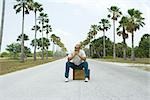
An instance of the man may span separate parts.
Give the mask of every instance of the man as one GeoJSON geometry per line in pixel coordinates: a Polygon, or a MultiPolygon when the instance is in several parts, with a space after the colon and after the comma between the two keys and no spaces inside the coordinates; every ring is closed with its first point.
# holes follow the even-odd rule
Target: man
{"type": "Polygon", "coordinates": [[[68,82],[69,81],[68,76],[69,78],[69,72],[70,66],[72,69],[83,68],[84,68],[85,76],[85,82],[88,82],[88,63],[86,61],[86,55],[84,51],[82,50],[81,49],[81,45],[80,44],[76,44],[74,52],[69,55],[68,56],[68,62],[66,64],[65,77],[66,77],[65,82],[68,82]]]}

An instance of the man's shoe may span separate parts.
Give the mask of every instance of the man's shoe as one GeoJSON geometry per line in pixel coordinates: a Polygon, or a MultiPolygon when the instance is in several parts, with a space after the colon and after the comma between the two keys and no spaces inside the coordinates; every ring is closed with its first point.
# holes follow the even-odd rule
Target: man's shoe
{"type": "Polygon", "coordinates": [[[65,82],[68,82],[70,80],[67,78],[66,77],[65,82]]]}
{"type": "Polygon", "coordinates": [[[85,82],[88,82],[88,78],[85,78],[85,82]]]}

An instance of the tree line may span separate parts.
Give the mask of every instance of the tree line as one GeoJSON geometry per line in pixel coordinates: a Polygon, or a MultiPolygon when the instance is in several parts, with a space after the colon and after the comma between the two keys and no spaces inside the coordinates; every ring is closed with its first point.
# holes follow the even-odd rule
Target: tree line
{"type": "Polygon", "coordinates": [[[145,25],[144,20],[145,19],[142,15],[142,12],[133,8],[128,10],[128,15],[126,16],[124,16],[120,9],[116,6],[110,6],[112,7],[108,8],[108,14],[107,18],[102,18],[98,24],[91,25],[89,32],[87,33],[87,37],[85,40],[81,41],[82,46],[85,47],[88,45],[89,45],[89,50],[85,49],[88,51],[89,51],[89,56],[96,56],[100,57],[100,56],[105,58],[107,56],[113,56],[113,58],[119,57],[123,57],[125,60],[129,54],[131,55],[131,60],[135,60],[135,56],[138,57],[150,57],[150,37],[148,33],[142,36],[139,46],[135,47],[134,46],[134,36],[135,32],[145,25]],[[113,42],[108,38],[106,37],[105,33],[109,30],[111,26],[114,26],[113,27],[113,42]],[[126,43],[126,40],[129,36],[130,34],[132,38],[132,48],[128,47],[126,43]],[[116,45],[116,40],[115,36],[116,34],[120,36],[123,40],[122,43],[117,43],[116,45]],[[103,33],[103,36],[97,39],[95,39],[95,36],[99,33],[98,32],[103,33]],[[120,17],[119,24],[119,25],[116,29],[116,22],[117,22],[120,17]],[[114,21],[113,22],[113,25],[112,25],[111,25],[110,20],[114,21]],[[130,53],[129,52],[130,50],[130,53]]]}
{"type": "MultiPolygon", "coordinates": [[[[87,55],[92,57],[92,58],[113,58],[113,43],[107,36],[103,37],[104,36],[100,37],[96,39],[95,39],[91,42],[89,50],[88,48],[84,48],[85,51],[87,55]],[[105,38],[105,50],[106,56],[104,57],[103,54],[104,50],[103,52],[103,38],[105,38]]],[[[150,45],[150,35],[148,34],[144,34],[141,38],[141,39],[138,46],[135,47],[135,57],[140,58],[149,58],[150,56],[150,49],[148,49],[150,45]]],[[[122,41],[121,43],[117,43],[115,44],[116,46],[116,57],[118,57],[123,58],[124,56],[124,44],[122,41]]],[[[126,45],[126,56],[125,61],[128,58],[130,58],[131,52],[131,47],[130,47],[126,45]]]]}
{"type": "Polygon", "coordinates": [[[43,61],[44,59],[44,53],[46,50],[46,59],[48,59],[48,52],[50,44],[50,41],[54,42],[53,43],[53,49],[55,45],[56,45],[60,47],[62,51],[66,52],[67,49],[66,49],[64,45],[61,41],[60,37],[56,36],[55,34],[51,34],[51,36],[49,36],[50,32],[52,32],[52,28],[50,24],[49,18],[47,13],[44,12],[44,8],[43,8],[42,4],[38,3],[39,2],[35,2],[32,0],[16,0],[16,3],[13,8],[16,12],[16,14],[21,13],[22,13],[22,31],[20,36],[19,34],[17,41],[20,41],[20,44],[16,43],[13,43],[9,45],[8,44],[6,50],[13,54],[17,54],[20,53],[20,61],[23,62],[24,62],[25,57],[28,55],[26,51],[30,51],[31,52],[29,47],[24,46],[24,42],[29,39],[27,34],[25,34],[24,29],[24,23],[25,15],[30,14],[30,12],[34,12],[34,20],[35,22],[32,28],[30,29],[34,31],[34,38],[35,39],[31,40],[31,44],[34,48],[34,61],[36,61],[36,50],[39,49],[42,51],[42,55],[41,56],[43,61]],[[37,34],[38,32],[42,34],[41,38],[37,39],[37,34]],[[46,34],[46,37],[44,37],[44,34],[46,34]]]}

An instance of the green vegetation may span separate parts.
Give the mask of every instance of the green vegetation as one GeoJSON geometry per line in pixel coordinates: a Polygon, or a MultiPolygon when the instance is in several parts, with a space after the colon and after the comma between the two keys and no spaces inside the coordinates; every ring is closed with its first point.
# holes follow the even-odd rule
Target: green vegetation
{"type": "MultiPolygon", "coordinates": [[[[6,49],[9,53],[11,58],[12,58],[16,59],[19,55],[19,54],[21,51],[21,45],[18,43],[13,43],[9,45],[8,44],[6,49]]],[[[31,52],[30,48],[29,48],[25,46],[24,47],[24,57],[29,57],[31,53],[31,52]]],[[[5,56],[4,55],[4,57],[5,57],[5,56]]]]}
{"type": "Polygon", "coordinates": [[[128,38],[128,34],[125,29],[125,25],[126,25],[128,19],[126,18],[128,17],[123,16],[119,22],[120,25],[118,26],[117,31],[117,35],[122,36],[123,40],[122,44],[123,42],[123,57],[125,61],[127,59],[126,56],[127,45],[126,44],[126,39],[128,38]]]}
{"type": "Polygon", "coordinates": [[[29,13],[32,9],[31,5],[33,1],[34,0],[16,0],[17,2],[16,6],[15,4],[14,6],[14,10],[16,10],[16,14],[21,12],[22,14],[22,27],[21,40],[21,54],[20,57],[21,55],[20,59],[23,63],[24,61],[24,57],[25,59],[24,52],[24,24],[25,14],[29,14],[29,13]]]}
{"type": "Polygon", "coordinates": [[[105,30],[106,32],[109,28],[110,30],[111,25],[109,21],[110,20],[104,19],[100,19],[102,20],[98,23],[100,24],[98,27],[99,31],[103,31],[103,57],[107,56],[106,55],[105,41],[105,30]]]}
{"type": "Polygon", "coordinates": [[[109,17],[112,21],[113,19],[113,37],[114,35],[113,39],[114,37],[113,46],[113,58],[116,58],[116,54],[115,41],[115,36],[116,32],[115,34],[116,29],[115,28],[116,23],[115,22],[119,19],[117,18],[121,17],[122,13],[120,10],[121,9],[116,6],[110,6],[112,7],[108,8],[108,10],[110,14],[108,14],[108,19],[109,17]]]}
{"type": "Polygon", "coordinates": [[[42,4],[41,4],[37,2],[33,2],[32,4],[32,8],[35,16],[34,21],[35,19],[35,24],[32,29],[33,30],[35,31],[34,38],[34,61],[36,61],[36,48],[37,40],[36,42],[37,38],[37,32],[40,28],[37,24],[37,13],[40,12],[40,14],[43,10],[42,4]]]}
{"type": "MultiPolygon", "coordinates": [[[[37,44],[37,48],[41,50],[44,49],[42,50],[47,50],[50,45],[50,43],[49,39],[48,39],[44,37],[42,38],[40,38],[36,40],[37,44]],[[43,42],[43,47],[42,44],[42,40],[43,42]]],[[[32,40],[31,43],[32,46],[34,46],[34,40],[32,40]]]]}
{"type": "Polygon", "coordinates": [[[55,57],[60,55],[60,56],[64,55],[67,50],[64,45],[61,41],[61,38],[55,35],[56,34],[51,34],[51,36],[49,36],[49,33],[52,32],[52,28],[49,22],[49,18],[47,13],[44,12],[44,8],[43,8],[42,4],[38,3],[39,2],[35,2],[32,0],[16,0],[16,4],[15,4],[13,9],[16,11],[16,14],[21,12],[22,14],[22,31],[21,33],[14,42],[8,45],[7,44],[6,51],[9,51],[7,52],[2,52],[0,55],[2,57],[9,57],[15,59],[19,59],[19,55],[20,57],[20,61],[23,62],[24,62],[25,59],[27,59],[27,57],[33,57],[34,59],[34,61],[36,61],[36,57],[41,57],[42,60],[44,60],[44,57],[45,55],[47,60],[49,56],[50,57],[51,57],[55,54],[56,55],[55,57]],[[32,28],[33,31],[35,31],[34,39],[32,40],[29,39],[28,35],[24,33],[24,19],[26,14],[31,14],[30,11],[33,11],[35,16],[34,15],[35,24],[32,28]],[[31,44],[34,48],[34,57],[33,55],[30,48],[24,45],[24,42],[28,40],[31,41],[31,44]],[[56,54],[54,50],[52,51],[49,50],[50,42],[51,40],[53,43],[53,47],[57,46],[58,48],[59,46],[59,52],[58,50],[56,54]],[[38,40],[37,37],[37,32],[41,34],[41,36],[38,40]],[[38,52],[35,50],[38,49],[42,51],[38,52]],[[44,34],[46,34],[46,37],[44,37],[44,34]],[[62,54],[59,53],[61,52],[62,54]]]}
{"type": "MultiPolygon", "coordinates": [[[[144,15],[140,11],[133,8],[127,10],[128,15],[124,16],[124,15],[121,11],[121,9],[116,6],[110,6],[112,7],[108,8],[109,13],[107,17],[111,19],[110,20],[113,20],[113,42],[105,35],[105,32],[111,27],[110,22],[109,20],[103,18],[99,23],[98,25],[94,24],[95,25],[91,25],[90,31],[88,32],[87,37],[85,40],[81,41],[81,44],[84,49],[89,57],[96,58],[105,58],[110,57],[117,58],[115,57],[124,58],[125,61],[126,60],[129,58],[132,58],[129,60],[135,61],[135,57],[140,58],[150,58],[150,35],[148,34],[144,34],[142,37],[140,42],[138,46],[134,47],[134,36],[135,32],[145,25],[144,21],[144,17],[141,16],[144,15]],[[121,43],[115,43],[115,36],[116,32],[114,31],[117,31],[117,35],[121,36],[123,40],[121,43]],[[128,39],[129,35],[131,35],[132,41],[132,47],[129,47],[126,43],[126,39],[128,39]],[[95,39],[95,37],[98,32],[103,32],[103,36],[95,39]],[[116,23],[119,19],[119,24],[117,28],[115,28],[116,23]],[[86,47],[89,46],[89,48],[86,47]]],[[[107,34],[108,35],[111,33],[107,34]]]]}
{"type": "MultiPolygon", "coordinates": [[[[105,17],[107,18],[101,18],[99,23],[97,24],[92,24],[85,40],[81,41],[82,46],[86,52],[87,56],[94,58],[106,58],[103,60],[108,61],[118,62],[133,63],[140,63],[149,64],[150,62],[149,60],[150,56],[150,37],[149,33],[147,33],[142,36],[138,46],[134,47],[134,38],[135,32],[145,25],[144,21],[144,17],[142,17],[142,12],[133,8],[127,10],[128,15],[124,16],[124,14],[122,13],[120,8],[116,6],[111,6],[108,10],[108,16],[105,17]],[[132,47],[130,47],[126,44],[126,40],[131,34],[132,42],[132,47]],[[122,39],[123,39],[121,43],[115,43],[116,38],[115,36],[116,34],[122,37],[122,39]],[[110,40],[107,36],[107,35],[111,35],[109,34],[113,34],[113,41],[110,40]],[[113,32],[111,33],[107,33],[111,26],[113,26],[113,32]],[[97,33],[103,33],[103,36],[101,37],[96,38],[97,33]],[[110,24],[111,20],[113,21],[112,25],[110,24]],[[116,29],[117,22],[119,22],[117,27],[116,29]],[[112,59],[112,58],[116,58],[117,59],[112,59]],[[85,47],[89,46],[89,48],[85,47]],[[135,58],[136,56],[136,60],[135,62],[135,58]]],[[[52,27],[50,24],[49,20],[50,20],[48,15],[44,10],[43,6],[39,3],[32,0],[15,0],[16,4],[14,5],[14,9],[16,13],[16,14],[21,12],[22,14],[22,31],[21,33],[13,43],[7,45],[6,50],[8,52],[2,52],[0,55],[1,59],[0,60],[1,65],[0,66],[0,73],[2,74],[22,69],[26,68],[51,61],[55,60],[51,57],[64,57],[67,50],[62,42],[60,37],[54,34],[49,35],[52,31],[52,27]],[[35,31],[34,32],[34,39],[32,40],[29,39],[28,34],[25,34],[24,29],[25,14],[31,14],[32,10],[34,13],[34,17],[35,23],[32,27],[31,30],[35,31]],[[28,47],[24,45],[25,40],[26,41],[31,41],[31,46],[35,47],[34,48],[34,54],[31,53],[31,48],[28,47]],[[55,51],[55,46],[59,47],[60,51],[55,51]],[[53,50],[51,51],[49,50],[49,46],[53,46],[53,50]],[[33,57],[33,59],[28,59],[28,57],[33,57]],[[39,38],[37,38],[37,35],[41,35],[40,36],[39,38]],[[50,41],[52,41],[53,45],[50,44],[50,41]],[[39,59],[39,57],[43,60],[37,59],[37,56],[39,59]],[[38,48],[39,52],[36,51],[38,48]],[[7,57],[9,59],[4,59],[7,57]],[[43,58],[46,56],[46,59],[43,58]]],[[[2,20],[1,25],[0,44],[0,48],[1,50],[2,35],[4,20],[5,4],[5,0],[3,0],[2,20]]]]}
{"type": "Polygon", "coordinates": [[[26,59],[24,63],[21,63],[20,61],[12,59],[10,59],[2,58],[4,59],[0,59],[0,75],[12,72],[17,71],[23,69],[34,67],[34,66],[46,63],[59,59],[57,58],[58,59],[54,58],[49,58],[48,60],[44,60],[44,61],[40,59],[37,59],[35,62],[33,59],[29,58],[27,60],[26,59]]]}
{"type": "Polygon", "coordinates": [[[137,58],[135,59],[137,60],[133,61],[130,59],[125,60],[122,58],[110,59],[114,57],[105,57],[107,58],[102,58],[98,60],[104,61],[115,62],[128,63],[142,64],[150,64],[150,59],[148,58],[137,58]]]}
{"type": "Polygon", "coordinates": [[[139,46],[135,47],[135,56],[138,57],[142,58],[146,57],[149,58],[150,56],[150,34],[145,34],[141,37],[141,41],[139,42],[139,46]]]}
{"type": "MultiPolygon", "coordinates": [[[[103,42],[104,38],[103,40],[104,37],[99,37],[101,38],[95,39],[93,40],[90,45],[90,49],[86,48],[84,48],[85,51],[88,56],[94,58],[103,58],[112,57],[113,51],[112,46],[113,48],[113,43],[109,38],[105,36],[105,43],[106,53],[106,57],[103,56],[103,42]]],[[[135,51],[135,57],[140,58],[148,58],[150,57],[149,53],[150,55],[149,51],[150,52],[148,48],[150,48],[150,41],[149,43],[150,39],[149,41],[150,35],[148,34],[144,34],[141,39],[141,41],[140,42],[138,47],[137,45],[134,51],[135,51]]],[[[131,53],[131,49],[130,47],[126,45],[125,47],[123,42],[121,43],[117,43],[115,49],[116,47],[116,56],[120,58],[124,58],[124,55],[125,57],[124,61],[125,60],[128,58],[130,58],[131,53]],[[126,50],[125,49],[125,56],[124,54],[124,46],[126,50]]]]}
{"type": "Polygon", "coordinates": [[[29,12],[33,11],[34,13],[34,17],[35,23],[33,27],[32,26],[32,30],[34,30],[34,38],[35,39],[31,40],[31,44],[34,48],[34,61],[36,61],[36,49],[40,49],[42,51],[42,55],[41,56],[42,60],[44,60],[44,55],[46,51],[46,58],[47,60],[49,56],[48,53],[49,49],[48,51],[50,44],[50,40],[52,40],[54,44],[55,45],[56,45],[62,49],[61,51],[66,52],[67,50],[64,46],[64,45],[61,41],[60,37],[58,38],[53,37],[53,35],[57,36],[54,34],[53,33],[50,37],[49,34],[51,31],[52,33],[52,28],[49,22],[50,18],[49,20],[48,14],[44,12],[44,8],[43,8],[42,4],[38,3],[39,2],[35,2],[32,0],[15,0],[18,2],[14,5],[14,9],[16,12],[16,14],[22,12],[22,32],[20,36],[19,35],[17,41],[21,41],[21,47],[18,52],[22,52],[20,54],[21,58],[20,56],[20,61],[24,62],[24,60],[26,57],[27,53],[24,51],[26,51],[26,47],[24,46],[24,42],[25,40],[29,40],[28,36],[25,34],[24,33],[24,20],[25,14],[29,14],[29,12]],[[41,38],[37,39],[37,32],[42,33],[42,34],[41,38]],[[46,37],[44,37],[44,34],[46,34],[46,37]],[[38,25],[37,23],[38,21],[38,25]]]}

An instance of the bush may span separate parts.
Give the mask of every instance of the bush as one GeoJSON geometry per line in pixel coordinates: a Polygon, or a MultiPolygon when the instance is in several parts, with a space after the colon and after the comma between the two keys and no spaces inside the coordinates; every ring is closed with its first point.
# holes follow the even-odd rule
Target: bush
{"type": "Polygon", "coordinates": [[[0,55],[0,57],[9,57],[10,55],[10,54],[6,52],[2,52],[0,55]]]}
{"type": "Polygon", "coordinates": [[[93,54],[92,57],[93,58],[99,58],[97,54],[93,54]]]}
{"type": "Polygon", "coordinates": [[[53,56],[56,57],[65,57],[66,55],[66,53],[62,51],[56,51],[53,56]]]}
{"type": "Polygon", "coordinates": [[[52,51],[48,51],[48,56],[51,57],[53,56],[53,52],[52,51]]]}
{"type": "Polygon", "coordinates": [[[113,59],[113,56],[105,56],[107,57],[102,57],[105,59],[113,59]]]}

